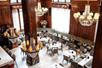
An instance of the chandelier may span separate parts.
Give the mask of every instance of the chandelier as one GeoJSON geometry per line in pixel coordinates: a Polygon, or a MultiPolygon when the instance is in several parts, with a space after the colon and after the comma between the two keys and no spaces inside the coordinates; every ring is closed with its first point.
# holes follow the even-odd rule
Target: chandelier
{"type": "Polygon", "coordinates": [[[94,22],[98,22],[100,14],[98,13],[96,13],[90,12],[90,6],[91,5],[87,4],[85,5],[85,9],[83,13],[82,14],[79,12],[73,14],[75,15],[73,15],[75,19],[77,19],[80,23],[82,26],[91,26],[94,22]]]}
{"type": "Polygon", "coordinates": [[[48,8],[41,7],[41,2],[38,2],[37,6],[35,8],[36,16],[43,16],[48,10],[48,8]]]}

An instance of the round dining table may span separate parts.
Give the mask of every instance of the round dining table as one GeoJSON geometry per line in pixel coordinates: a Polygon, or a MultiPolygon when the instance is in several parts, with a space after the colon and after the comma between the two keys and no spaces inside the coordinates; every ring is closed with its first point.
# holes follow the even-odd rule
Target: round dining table
{"type": "Polygon", "coordinates": [[[75,58],[76,54],[77,53],[73,50],[64,50],[63,53],[63,55],[70,57],[71,59],[75,58]]]}

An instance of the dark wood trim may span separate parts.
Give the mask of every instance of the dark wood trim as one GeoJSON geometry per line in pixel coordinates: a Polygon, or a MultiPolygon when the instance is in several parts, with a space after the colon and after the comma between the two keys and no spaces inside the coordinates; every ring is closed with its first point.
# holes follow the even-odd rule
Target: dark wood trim
{"type": "MultiPolygon", "coordinates": [[[[77,21],[79,20],[75,20],[75,18],[73,16],[74,13],[79,11],[81,11],[79,12],[84,11],[85,7],[85,5],[88,3],[85,1],[76,1],[72,0],[71,3],[71,13],[70,17],[71,15],[70,20],[71,18],[70,27],[70,34],[78,36],[83,38],[86,39],[93,41],[94,41],[95,29],[96,24],[91,25],[93,26],[87,27],[81,26],[79,22],[77,21]]],[[[99,5],[99,1],[91,1],[90,3],[91,7],[91,11],[94,12],[99,12],[100,8],[99,5]]]]}
{"type": "MultiPolygon", "coordinates": [[[[17,1],[16,3],[10,3],[11,12],[12,22],[13,22],[12,11],[13,9],[17,9],[18,16],[19,22],[19,26],[21,31],[21,22],[19,9],[22,9],[22,3],[18,2],[18,0],[17,1]]],[[[15,24],[13,24],[13,25],[14,25],[15,24]]]]}
{"type": "Polygon", "coordinates": [[[22,0],[22,5],[23,9],[22,7],[23,12],[24,24],[25,29],[24,27],[25,35],[30,35],[28,34],[29,28],[30,27],[26,25],[29,25],[29,18],[28,20],[29,17],[27,9],[27,3],[26,5],[27,1],[26,3],[27,0],[22,0]],[[25,12],[25,10],[26,10],[26,11],[25,12]],[[27,19],[27,17],[28,17],[28,18],[27,19]],[[26,28],[26,26],[27,26],[27,27],[26,28]]]}
{"type": "MultiPolygon", "coordinates": [[[[54,0],[51,2],[57,3],[61,3],[59,0],[56,1],[58,2],[54,2],[54,0]]],[[[64,3],[66,3],[68,1],[64,0],[63,4],[64,3]]]]}
{"type": "Polygon", "coordinates": [[[12,8],[10,6],[10,14],[12,25],[12,27],[14,27],[13,20],[12,12],[12,8]]]}
{"type": "Polygon", "coordinates": [[[21,3],[19,2],[17,3],[10,3],[10,6],[14,6],[21,5],[21,3]]]}
{"type": "Polygon", "coordinates": [[[72,0],[75,1],[99,1],[97,0],[72,0]]]}
{"type": "Polygon", "coordinates": [[[7,26],[8,24],[12,26],[11,16],[10,12],[11,13],[10,7],[10,3],[9,0],[5,1],[0,2],[0,25],[6,24],[7,26]]]}
{"type": "Polygon", "coordinates": [[[21,30],[21,24],[20,13],[19,9],[17,9],[18,15],[19,22],[20,28],[20,32],[21,30]]]}
{"type": "Polygon", "coordinates": [[[52,7],[60,8],[69,9],[71,4],[69,3],[52,3],[52,7]]]}
{"type": "Polygon", "coordinates": [[[94,53],[93,66],[93,68],[102,68],[102,1],[101,4],[100,8],[101,8],[100,12],[100,16],[98,28],[97,33],[95,46],[94,53]]]}
{"type": "Polygon", "coordinates": [[[18,0],[17,0],[17,4],[18,2],[18,0]]]}

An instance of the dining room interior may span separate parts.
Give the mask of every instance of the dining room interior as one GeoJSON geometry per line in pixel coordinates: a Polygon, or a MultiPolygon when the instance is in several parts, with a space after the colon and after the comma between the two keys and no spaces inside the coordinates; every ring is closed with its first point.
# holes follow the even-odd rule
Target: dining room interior
{"type": "Polygon", "coordinates": [[[0,0],[0,68],[101,68],[102,66],[102,39],[102,12],[102,1],[100,0],[0,0]]]}

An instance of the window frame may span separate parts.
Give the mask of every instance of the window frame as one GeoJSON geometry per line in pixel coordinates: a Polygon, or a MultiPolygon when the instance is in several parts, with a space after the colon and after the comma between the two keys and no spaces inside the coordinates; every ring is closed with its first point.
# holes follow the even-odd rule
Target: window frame
{"type": "MultiPolygon", "coordinates": [[[[20,32],[22,30],[22,27],[21,27],[20,9],[22,9],[22,5],[21,5],[21,2],[20,2],[17,0],[14,3],[13,2],[11,2],[11,0],[10,0],[11,14],[12,14],[12,12],[14,9],[17,9],[17,13],[18,13],[18,19],[19,19],[19,27],[20,27],[20,32]]],[[[12,22],[13,22],[13,16],[12,16],[12,22]]],[[[14,24],[14,23],[13,24],[14,24]]],[[[13,26],[14,26],[14,25],[13,26]]]]}

